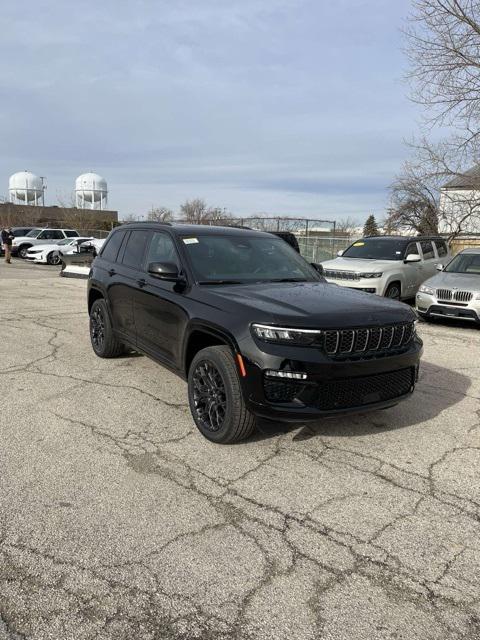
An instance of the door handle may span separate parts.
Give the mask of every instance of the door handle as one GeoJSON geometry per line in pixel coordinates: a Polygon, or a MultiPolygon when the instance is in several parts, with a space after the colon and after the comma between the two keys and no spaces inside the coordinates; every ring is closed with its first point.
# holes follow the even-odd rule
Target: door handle
{"type": "Polygon", "coordinates": [[[138,286],[141,288],[143,288],[146,284],[146,283],[145,279],[142,278],[137,281],[138,286]]]}
{"type": "Polygon", "coordinates": [[[109,277],[110,276],[112,276],[116,274],[116,273],[115,269],[112,268],[108,270],[109,277]]]}

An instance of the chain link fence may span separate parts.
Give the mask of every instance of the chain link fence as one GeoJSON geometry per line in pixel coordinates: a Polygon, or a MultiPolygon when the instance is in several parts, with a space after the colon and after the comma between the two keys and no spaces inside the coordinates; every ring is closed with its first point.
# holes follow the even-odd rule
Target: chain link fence
{"type": "Polygon", "coordinates": [[[345,236],[311,237],[303,236],[297,236],[301,255],[308,261],[318,263],[336,257],[338,251],[346,249],[356,238],[345,236]]]}

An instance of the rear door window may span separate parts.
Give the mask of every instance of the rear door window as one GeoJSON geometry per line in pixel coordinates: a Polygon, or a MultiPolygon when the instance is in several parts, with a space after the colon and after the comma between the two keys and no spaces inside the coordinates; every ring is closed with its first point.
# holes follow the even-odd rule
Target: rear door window
{"type": "Polygon", "coordinates": [[[101,255],[102,258],[110,262],[114,262],[117,260],[117,256],[123,240],[125,236],[125,232],[123,230],[118,232],[114,233],[106,243],[103,248],[101,255]]]}
{"type": "Polygon", "coordinates": [[[127,266],[136,269],[143,269],[143,262],[147,245],[151,235],[151,232],[147,230],[133,230],[130,234],[125,247],[122,263],[127,266]]]}
{"type": "Polygon", "coordinates": [[[64,232],[66,237],[78,237],[78,232],[73,230],[65,230],[64,232]]]}
{"type": "Polygon", "coordinates": [[[432,259],[435,258],[435,255],[432,242],[430,241],[421,241],[421,246],[424,260],[432,259]]]}
{"type": "Polygon", "coordinates": [[[436,240],[435,243],[439,257],[443,257],[447,255],[448,253],[448,249],[446,244],[444,241],[436,240]]]}

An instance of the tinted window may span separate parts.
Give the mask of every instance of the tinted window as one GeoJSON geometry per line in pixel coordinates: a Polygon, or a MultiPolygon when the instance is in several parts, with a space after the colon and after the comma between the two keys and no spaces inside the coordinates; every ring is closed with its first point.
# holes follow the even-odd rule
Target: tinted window
{"type": "Polygon", "coordinates": [[[405,245],[405,240],[390,238],[364,238],[355,242],[343,253],[342,258],[349,258],[374,259],[387,260],[402,260],[404,255],[405,245]]]}
{"type": "Polygon", "coordinates": [[[435,243],[437,248],[438,256],[441,257],[446,256],[448,252],[447,246],[445,242],[443,241],[438,241],[438,239],[435,243]]]}
{"type": "Polygon", "coordinates": [[[465,254],[461,253],[456,256],[448,265],[444,271],[451,273],[472,274],[476,276],[475,282],[477,282],[480,275],[480,254],[465,254]]]}
{"type": "Polygon", "coordinates": [[[144,229],[131,232],[126,245],[122,262],[125,265],[137,269],[141,269],[147,243],[152,233],[144,229]]]}
{"type": "Polygon", "coordinates": [[[71,230],[65,230],[64,232],[66,237],[78,237],[78,232],[71,230]]]}
{"type": "Polygon", "coordinates": [[[118,252],[125,236],[125,232],[121,231],[113,234],[105,244],[101,253],[101,257],[110,262],[115,262],[117,258],[118,252]]]}
{"type": "Polygon", "coordinates": [[[187,237],[181,238],[192,263],[195,274],[198,280],[203,284],[229,282],[239,283],[258,282],[303,281],[316,281],[320,279],[318,274],[294,249],[281,239],[267,235],[263,236],[233,235],[200,235],[196,237],[187,237]]]}
{"type": "Polygon", "coordinates": [[[63,239],[64,237],[63,233],[59,230],[44,230],[38,237],[38,239],[44,239],[48,240],[63,239]]]}
{"type": "Polygon", "coordinates": [[[179,266],[178,260],[174,244],[172,238],[168,235],[164,233],[154,233],[149,248],[146,261],[146,265],[154,262],[173,263],[179,266]]]}
{"type": "Polygon", "coordinates": [[[405,251],[405,258],[409,255],[414,254],[418,255],[418,248],[416,243],[410,243],[407,247],[405,251]]]}
{"type": "Polygon", "coordinates": [[[425,260],[434,258],[435,256],[433,246],[431,241],[421,241],[421,247],[423,254],[423,256],[425,260]]]}

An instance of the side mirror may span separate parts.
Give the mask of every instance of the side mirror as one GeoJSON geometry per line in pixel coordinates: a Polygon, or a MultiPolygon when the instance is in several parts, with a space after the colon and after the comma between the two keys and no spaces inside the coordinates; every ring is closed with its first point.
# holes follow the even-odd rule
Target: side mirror
{"type": "Polygon", "coordinates": [[[148,273],[154,277],[164,280],[171,281],[177,281],[181,280],[178,269],[177,265],[173,263],[165,263],[153,262],[148,265],[148,273]]]}
{"type": "Polygon", "coordinates": [[[324,274],[324,269],[322,265],[318,263],[311,263],[311,265],[319,274],[323,276],[324,274]]]}
{"type": "Polygon", "coordinates": [[[337,257],[341,257],[343,255],[344,251],[345,250],[339,250],[337,253],[337,257]]]}
{"type": "Polygon", "coordinates": [[[406,263],[413,263],[420,262],[421,260],[421,258],[419,254],[408,254],[404,261],[406,263]]]}
{"type": "Polygon", "coordinates": [[[437,263],[436,268],[439,271],[443,271],[444,269],[444,265],[442,264],[438,264],[437,263]]]}

